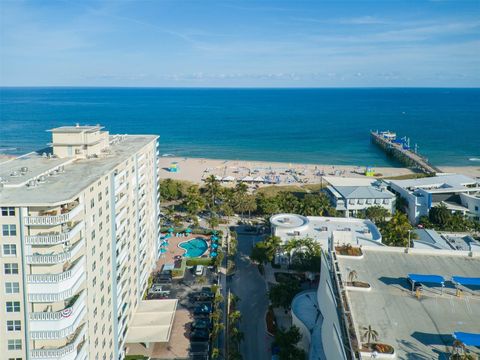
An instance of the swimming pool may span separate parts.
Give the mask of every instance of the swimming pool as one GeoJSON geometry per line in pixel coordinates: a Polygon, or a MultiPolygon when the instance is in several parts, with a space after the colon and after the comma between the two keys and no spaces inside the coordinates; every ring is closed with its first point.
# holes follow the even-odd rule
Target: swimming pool
{"type": "Polygon", "coordinates": [[[207,250],[208,249],[208,245],[206,241],[202,238],[194,238],[188,241],[184,242],[183,242],[178,245],[181,248],[185,250],[184,257],[190,258],[199,257],[203,255],[207,250]]]}

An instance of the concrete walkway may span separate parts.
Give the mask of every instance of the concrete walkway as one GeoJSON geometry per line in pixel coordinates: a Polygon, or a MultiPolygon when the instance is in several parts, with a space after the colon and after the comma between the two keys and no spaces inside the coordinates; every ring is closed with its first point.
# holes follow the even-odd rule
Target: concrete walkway
{"type": "Polygon", "coordinates": [[[244,360],[267,360],[271,359],[270,349],[272,338],[266,334],[266,328],[265,317],[268,307],[267,288],[265,280],[260,274],[256,265],[252,264],[249,258],[249,255],[253,244],[261,239],[259,236],[238,234],[238,252],[236,258],[236,272],[231,281],[230,286],[231,291],[240,298],[237,308],[242,313],[242,319],[240,328],[243,332],[245,336],[244,340],[241,344],[241,351],[244,360]]]}

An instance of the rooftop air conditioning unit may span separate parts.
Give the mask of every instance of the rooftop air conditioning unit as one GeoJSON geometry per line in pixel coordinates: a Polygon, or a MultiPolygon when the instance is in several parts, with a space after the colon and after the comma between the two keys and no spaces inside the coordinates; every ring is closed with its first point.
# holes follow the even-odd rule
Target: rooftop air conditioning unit
{"type": "Polygon", "coordinates": [[[30,180],[28,183],[28,187],[36,187],[37,184],[35,180],[30,180]]]}
{"type": "Polygon", "coordinates": [[[20,169],[21,173],[25,173],[28,172],[28,167],[23,167],[20,169]]]}
{"type": "Polygon", "coordinates": [[[16,171],[14,171],[9,175],[12,177],[18,177],[19,175],[20,174],[16,171]]]}
{"type": "Polygon", "coordinates": [[[46,181],[46,177],[43,175],[39,177],[38,180],[39,183],[45,183],[46,181]]]}

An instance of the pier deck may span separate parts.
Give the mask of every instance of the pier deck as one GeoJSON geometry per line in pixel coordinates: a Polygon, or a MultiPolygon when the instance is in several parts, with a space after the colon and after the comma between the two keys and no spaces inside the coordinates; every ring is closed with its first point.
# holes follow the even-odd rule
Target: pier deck
{"type": "Polygon", "coordinates": [[[383,137],[381,133],[375,131],[371,131],[371,138],[374,143],[378,145],[383,149],[389,154],[393,156],[408,166],[410,166],[420,170],[425,173],[430,174],[441,173],[442,171],[436,167],[430,164],[427,159],[416,153],[408,149],[404,149],[402,145],[394,142],[389,139],[383,137]]]}

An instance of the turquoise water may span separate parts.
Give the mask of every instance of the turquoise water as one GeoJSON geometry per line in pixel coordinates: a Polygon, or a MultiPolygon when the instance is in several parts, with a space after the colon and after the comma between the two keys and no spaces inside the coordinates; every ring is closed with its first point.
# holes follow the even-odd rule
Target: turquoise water
{"type": "Polygon", "coordinates": [[[412,146],[418,142],[420,152],[437,165],[480,165],[480,89],[191,89],[111,88],[0,88],[0,152],[19,154],[45,147],[51,136],[44,130],[57,126],[77,123],[102,124],[113,133],[152,133],[161,135],[161,152],[184,156],[326,164],[343,164],[381,166],[400,166],[369,142],[369,129],[389,129],[410,137],[412,146]]]}
{"type": "Polygon", "coordinates": [[[185,250],[184,257],[191,258],[199,257],[203,255],[207,250],[208,249],[208,245],[206,241],[202,238],[195,238],[188,241],[180,243],[178,246],[183,249],[185,250]]]}

